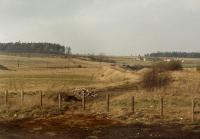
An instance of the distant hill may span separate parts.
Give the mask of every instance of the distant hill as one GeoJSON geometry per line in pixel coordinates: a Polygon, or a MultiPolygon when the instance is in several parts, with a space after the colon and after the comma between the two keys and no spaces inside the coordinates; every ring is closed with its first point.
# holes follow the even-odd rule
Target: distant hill
{"type": "Polygon", "coordinates": [[[155,57],[173,57],[188,58],[200,58],[200,52],[193,52],[189,53],[185,52],[158,52],[154,53],[151,53],[146,55],[146,56],[155,57]]]}
{"type": "Polygon", "coordinates": [[[14,42],[16,43],[11,42],[9,43],[0,43],[0,52],[13,53],[35,53],[52,54],[65,54],[66,50],[67,49],[71,50],[71,48],[63,46],[59,44],[49,43],[28,43],[14,42]]]}

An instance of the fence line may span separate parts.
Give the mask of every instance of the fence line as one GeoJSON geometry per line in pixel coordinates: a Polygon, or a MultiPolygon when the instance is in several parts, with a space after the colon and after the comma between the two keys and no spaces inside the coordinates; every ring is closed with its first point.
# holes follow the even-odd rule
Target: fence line
{"type": "Polygon", "coordinates": [[[40,91],[40,102],[41,110],[43,107],[43,93],[44,92],[40,91]]]}
{"type": "Polygon", "coordinates": [[[132,100],[132,113],[135,114],[135,97],[133,95],[132,100]]]}
{"type": "Polygon", "coordinates": [[[82,108],[84,112],[85,110],[85,93],[83,93],[82,98],[82,108]]]}
{"type": "Polygon", "coordinates": [[[163,97],[161,97],[160,100],[160,114],[163,118],[164,115],[163,114],[163,103],[164,105],[163,101],[163,97]]]}
{"type": "Polygon", "coordinates": [[[58,93],[58,108],[60,112],[61,109],[61,93],[58,93]]]}
{"type": "MultiPolygon", "coordinates": [[[[193,98],[191,102],[192,106],[191,104],[191,121],[194,122],[195,120],[195,98],[193,98]]],[[[110,94],[107,94],[106,97],[106,111],[109,113],[111,110],[110,104],[111,106],[110,97],[111,99],[110,94]]],[[[160,97],[160,116],[163,117],[164,117],[164,97],[160,97]]],[[[135,98],[133,95],[131,98],[131,106],[132,114],[135,114],[136,110],[135,105],[135,98]]],[[[4,104],[7,105],[8,105],[9,99],[9,93],[7,89],[4,93],[4,104]]],[[[62,107],[62,97],[61,93],[58,93],[58,110],[60,111],[62,107]]],[[[83,92],[82,99],[82,110],[85,111],[86,109],[86,97],[84,93],[83,92]]],[[[21,103],[19,104],[23,105],[25,100],[24,94],[25,95],[24,91],[21,91],[20,96],[20,101],[21,103]]],[[[40,106],[42,110],[44,104],[43,103],[43,97],[44,95],[42,91],[38,92],[40,93],[40,106]]]]}
{"type": "Polygon", "coordinates": [[[9,104],[8,103],[8,91],[6,89],[5,93],[5,97],[4,99],[5,101],[5,105],[9,104]]]}
{"type": "Polygon", "coordinates": [[[111,95],[107,94],[107,112],[110,112],[110,96],[111,95]]]}
{"type": "Polygon", "coordinates": [[[196,100],[192,99],[192,122],[194,122],[194,118],[195,110],[194,112],[195,108],[195,101],[196,100]]]}
{"type": "Polygon", "coordinates": [[[25,92],[21,91],[21,105],[23,105],[24,101],[24,93],[25,92]]]}

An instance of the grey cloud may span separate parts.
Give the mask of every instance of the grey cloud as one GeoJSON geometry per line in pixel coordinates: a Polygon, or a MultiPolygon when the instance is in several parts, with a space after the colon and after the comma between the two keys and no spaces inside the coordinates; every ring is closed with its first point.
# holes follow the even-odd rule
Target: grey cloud
{"type": "Polygon", "coordinates": [[[200,4],[199,0],[122,0],[63,0],[0,0],[0,41],[14,41],[18,40],[27,41],[47,41],[60,43],[66,45],[71,45],[74,52],[81,53],[98,53],[103,52],[108,54],[125,55],[151,52],[154,51],[200,51],[200,38],[199,40],[200,32],[200,8],[199,10],[200,4]]]}

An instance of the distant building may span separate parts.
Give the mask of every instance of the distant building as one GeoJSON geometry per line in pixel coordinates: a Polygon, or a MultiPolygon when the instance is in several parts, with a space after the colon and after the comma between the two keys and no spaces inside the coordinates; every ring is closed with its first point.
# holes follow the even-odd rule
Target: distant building
{"type": "Polygon", "coordinates": [[[137,62],[138,61],[146,61],[147,60],[146,57],[139,55],[136,57],[137,62]]]}
{"type": "Polygon", "coordinates": [[[168,62],[172,61],[172,59],[170,58],[164,58],[163,61],[168,62]]]}
{"type": "Polygon", "coordinates": [[[163,57],[163,61],[167,62],[176,61],[180,61],[182,64],[183,62],[184,64],[185,60],[178,58],[169,58],[165,57],[164,59],[163,57]]]}

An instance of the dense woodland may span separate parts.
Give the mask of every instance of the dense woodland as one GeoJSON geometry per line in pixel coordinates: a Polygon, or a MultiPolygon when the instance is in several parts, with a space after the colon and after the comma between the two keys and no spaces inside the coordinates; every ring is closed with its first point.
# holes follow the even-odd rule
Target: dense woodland
{"type": "Polygon", "coordinates": [[[16,43],[11,42],[9,43],[0,43],[0,52],[13,53],[35,53],[52,54],[60,54],[71,53],[71,49],[70,47],[66,47],[59,44],[49,43],[28,43],[14,42],[16,43]]]}
{"type": "Polygon", "coordinates": [[[155,53],[148,54],[145,56],[156,57],[173,57],[188,58],[200,58],[200,52],[193,52],[189,53],[183,52],[159,52],[155,53]]]}

